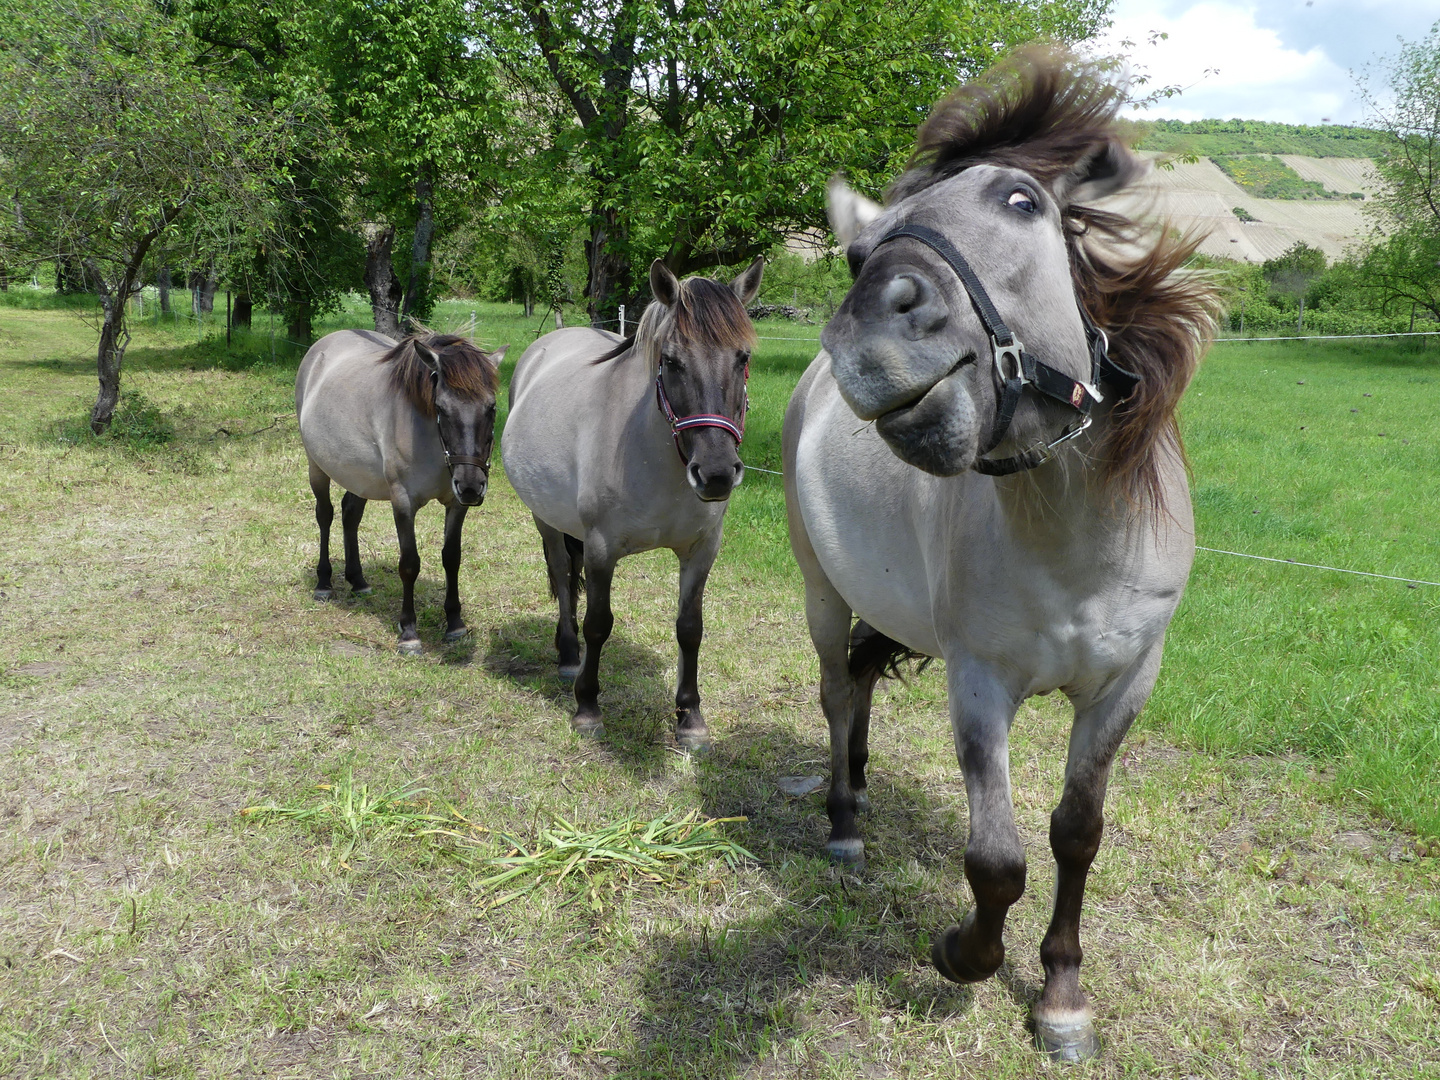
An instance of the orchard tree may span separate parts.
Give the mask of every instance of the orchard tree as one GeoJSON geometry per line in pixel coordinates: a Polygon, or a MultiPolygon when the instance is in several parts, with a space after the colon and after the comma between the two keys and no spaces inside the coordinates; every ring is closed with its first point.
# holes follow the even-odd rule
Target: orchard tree
{"type": "Polygon", "coordinates": [[[659,255],[677,275],[745,262],[798,230],[824,232],[823,181],[842,165],[855,185],[875,193],[909,152],[916,127],[934,100],[957,81],[985,67],[1010,46],[1039,37],[1074,43],[1100,31],[1110,0],[1032,0],[1021,4],[982,0],[961,5],[945,0],[653,0],[479,0],[475,32],[520,81],[540,88],[532,100],[561,106],[570,125],[558,137],[573,155],[585,225],[590,315],[595,324],[614,319],[618,304],[633,303],[644,288],[642,268],[659,255]]]}
{"type": "Polygon", "coordinates": [[[261,230],[272,211],[270,195],[280,180],[273,169],[284,130],[267,111],[239,98],[230,86],[203,76],[193,63],[196,50],[184,24],[167,16],[151,0],[10,0],[0,11],[0,180],[12,216],[5,227],[6,262],[51,260],[67,268],[78,263],[99,295],[102,310],[97,357],[99,388],[90,423],[97,435],[109,426],[119,397],[122,364],[128,342],[126,303],[137,288],[147,255],[160,238],[182,226],[202,232],[206,221],[224,221],[228,231],[261,230]]]}
{"type": "Polygon", "coordinates": [[[1373,123],[1389,137],[1378,165],[1383,189],[1371,203],[1373,219],[1381,238],[1364,256],[1360,265],[1361,282],[1378,297],[1387,311],[1411,304],[1440,320],[1440,25],[1438,21],[1420,41],[1402,43],[1398,54],[1370,73],[1362,85],[1373,123]]]}

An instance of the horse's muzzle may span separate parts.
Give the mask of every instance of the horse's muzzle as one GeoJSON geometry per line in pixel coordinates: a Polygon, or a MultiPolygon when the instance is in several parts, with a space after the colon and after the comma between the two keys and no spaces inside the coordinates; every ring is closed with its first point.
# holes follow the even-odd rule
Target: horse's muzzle
{"type": "Polygon", "coordinates": [[[700,499],[707,502],[726,501],[743,480],[744,466],[737,459],[731,467],[716,469],[705,469],[693,460],[686,468],[687,481],[700,499]]]}

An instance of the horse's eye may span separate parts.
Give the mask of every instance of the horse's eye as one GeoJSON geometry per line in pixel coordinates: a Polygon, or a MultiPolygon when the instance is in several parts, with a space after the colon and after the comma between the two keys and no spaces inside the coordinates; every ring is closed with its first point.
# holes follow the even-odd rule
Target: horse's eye
{"type": "Polygon", "coordinates": [[[737,353],[737,366],[742,366],[749,363],[750,358],[750,353],[747,351],[741,351],[737,353]]]}
{"type": "Polygon", "coordinates": [[[684,370],[683,365],[679,359],[670,355],[662,355],[662,363],[670,370],[676,372],[680,372],[684,370]]]}
{"type": "Polygon", "coordinates": [[[1037,207],[1033,197],[1029,192],[1023,189],[1016,189],[1009,194],[1007,201],[1008,205],[1028,214],[1032,214],[1036,212],[1037,207]]]}

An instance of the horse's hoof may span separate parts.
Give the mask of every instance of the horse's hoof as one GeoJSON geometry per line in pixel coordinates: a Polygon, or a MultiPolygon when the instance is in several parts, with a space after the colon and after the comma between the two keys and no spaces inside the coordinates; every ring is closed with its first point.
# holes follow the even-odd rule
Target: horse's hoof
{"type": "Polygon", "coordinates": [[[367,585],[360,588],[352,589],[351,597],[368,597],[374,592],[373,587],[367,585]]]}
{"type": "Polygon", "coordinates": [[[708,730],[677,731],[676,740],[679,748],[693,755],[702,755],[708,753],[712,748],[713,744],[708,730]]]}
{"type": "Polygon", "coordinates": [[[864,869],[866,864],[863,840],[856,838],[845,840],[832,840],[826,843],[826,855],[834,862],[858,873],[864,869]]]}
{"type": "Polygon", "coordinates": [[[573,683],[578,677],[581,670],[581,664],[578,662],[572,665],[561,664],[558,669],[558,676],[561,681],[569,683],[573,683]]]}
{"type": "Polygon", "coordinates": [[[1070,1018],[1058,1017],[1053,1020],[1043,1020],[1037,1017],[1035,1035],[1037,1047],[1053,1060],[1068,1063],[1078,1063],[1094,1058],[1100,1053],[1101,1046],[1091,1018],[1082,1013],[1070,1018]]]}
{"type": "Polygon", "coordinates": [[[402,640],[398,643],[397,648],[398,653],[403,656],[418,656],[422,654],[423,648],[421,641],[417,640],[402,640]]]}
{"type": "MultiPolygon", "coordinates": [[[[988,968],[977,967],[964,958],[961,946],[964,925],[955,925],[948,928],[932,945],[931,955],[932,963],[940,974],[951,981],[962,984],[980,982],[992,976],[1003,961],[1003,949],[994,965],[988,968]]],[[[971,921],[973,913],[965,921],[971,921]]]]}
{"type": "Polygon", "coordinates": [[[871,801],[866,790],[862,789],[854,791],[857,813],[868,813],[871,809],[871,801]]]}
{"type": "Polygon", "coordinates": [[[579,736],[590,738],[599,738],[605,734],[603,720],[599,717],[582,717],[578,716],[571,719],[572,730],[579,736]]]}
{"type": "Polygon", "coordinates": [[[313,599],[318,602],[327,602],[333,600],[334,594],[333,589],[324,589],[318,588],[314,590],[313,599]]]}
{"type": "Polygon", "coordinates": [[[447,630],[444,636],[444,641],[449,642],[459,641],[468,636],[470,631],[468,627],[462,627],[452,630],[447,630]]]}

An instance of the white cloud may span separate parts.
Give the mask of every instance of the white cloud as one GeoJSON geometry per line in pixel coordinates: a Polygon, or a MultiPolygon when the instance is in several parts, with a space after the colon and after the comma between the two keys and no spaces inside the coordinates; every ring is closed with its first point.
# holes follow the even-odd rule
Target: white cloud
{"type": "MultiPolygon", "coordinates": [[[[1302,35],[1271,26],[1277,12],[1244,0],[1208,0],[1162,8],[1137,0],[1120,0],[1116,7],[1112,29],[1101,49],[1116,52],[1125,38],[1137,43],[1128,52],[1136,69],[1143,69],[1151,79],[1148,89],[1167,84],[1186,88],[1181,95],[1158,103],[1140,115],[1190,120],[1206,118],[1238,118],[1316,124],[1325,119],[1338,123],[1360,123],[1364,114],[1350,73],[1332,59],[1325,45],[1311,37],[1305,46],[1286,42],[1302,35]],[[1169,35],[1153,45],[1148,44],[1155,32],[1169,35]]],[[[1326,10],[1327,22],[1343,27],[1348,13],[1326,10]]],[[[1328,9],[1337,6],[1320,0],[1328,9]]]]}

